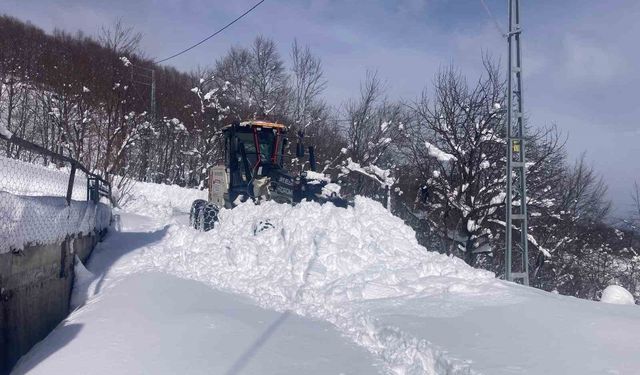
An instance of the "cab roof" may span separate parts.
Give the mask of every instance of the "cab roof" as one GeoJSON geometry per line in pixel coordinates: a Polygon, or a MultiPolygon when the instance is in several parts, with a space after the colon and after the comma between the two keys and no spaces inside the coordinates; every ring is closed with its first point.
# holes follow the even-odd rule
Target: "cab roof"
{"type": "Polygon", "coordinates": [[[278,129],[285,130],[288,128],[283,124],[271,122],[258,120],[251,120],[249,121],[245,121],[238,123],[228,125],[222,128],[225,130],[230,128],[235,125],[242,127],[259,127],[263,128],[278,129]]]}

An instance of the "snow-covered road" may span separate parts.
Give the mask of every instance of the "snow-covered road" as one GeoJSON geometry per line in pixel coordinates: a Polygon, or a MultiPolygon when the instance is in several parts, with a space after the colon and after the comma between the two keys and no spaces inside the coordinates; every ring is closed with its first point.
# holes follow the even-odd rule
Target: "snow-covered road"
{"type": "MultiPolygon", "coordinates": [[[[290,337],[282,330],[284,346],[308,343],[308,336],[317,335],[329,343],[315,348],[324,350],[322,358],[353,367],[329,367],[319,373],[374,373],[380,368],[388,374],[640,374],[640,308],[591,302],[560,296],[500,281],[488,272],[471,268],[461,261],[428,251],[417,243],[413,231],[374,202],[358,197],[354,207],[346,209],[306,202],[294,207],[267,202],[258,206],[248,203],[221,212],[221,221],[213,231],[200,234],[187,226],[184,212],[201,192],[141,184],[121,215],[119,227],[95,252],[87,267],[96,277],[80,273],[75,303],[90,300],[25,358],[18,369],[53,369],[64,364],[74,374],[74,358],[83,358],[77,353],[100,336],[101,325],[117,332],[85,354],[93,359],[105,350],[111,366],[120,365],[119,373],[135,373],[164,361],[180,363],[185,373],[198,373],[183,366],[211,366],[207,358],[227,358],[226,366],[235,362],[223,350],[234,350],[233,329],[228,330],[229,339],[207,336],[208,323],[225,325],[229,317],[220,312],[224,303],[243,304],[241,309],[258,309],[214,289],[245,296],[262,307],[279,313],[263,311],[262,325],[249,322],[260,319],[250,314],[228,325],[254,339],[270,328],[286,312],[330,323],[343,337],[319,322],[297,317],[290,337]],[[134,351],[120,359],[123,344],[129,336],[134,351]],[[195,354],[186,362],[174,357],[184,350],[195,354]],[[185,304],[207,313],[192,314],[185,304]],[[83,321],[74,334],[68,327],[83,321]],[[175,305],[170,302],[174,294],[180,295],[175,305]],[[229,340],[229,348],[215,349],[229,340]],[[185,290],[198,290],[191,298],[185,290]]],[[[302,356],[283,357],[266,351],[262,359],[280,362],[282,367],[255,367],[265,373],[283,373],[284,366],[322,366],[302,356]]],[[[239,373],[251,373],[248,365],[239,373]]],[[[224,373],[221,367],[208,373],[224,373]]],[[[293,373],[312,373],[292,369],[293,373]]]]}
{"type": "Polygon", "coordinates": [[[73,314],[26,357],[13,373],[46,374],[207,374],[377,374],[381,369],[371,355],[339,335],[329,324],[300,317],[287,312],[281,313],[265,310],[238,296],[214,290],[201,283],[159,273],[142,273],[125,278],[73,314]]]}

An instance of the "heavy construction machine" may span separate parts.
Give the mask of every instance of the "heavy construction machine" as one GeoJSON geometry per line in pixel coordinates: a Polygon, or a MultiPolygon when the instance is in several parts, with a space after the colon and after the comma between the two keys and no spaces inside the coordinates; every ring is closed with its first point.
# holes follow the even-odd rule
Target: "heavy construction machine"
{"type": "MultiPolygon", "coordinates": [[[[224,144],[224,161],[210,168],[208,172],[208,201],[196,199],[191,206],[190,223],[196,229],[207,231],[213,228],[218,219],[218,213],[221,208],[230,209],[249,199],[258,202],[265,200],[273,200],[279,203],[294,204],[307,200],[323,203],[330,202],[339,207],[346,207],[347,202],[339,196],[339,187],[323,174],[316,172],[316,165],[314,147],[310,146],[308,150],[309,171],[303,172],[295,176],[284,168],[284,154],[288,144],[287,127],[277,122],[255,121],[237,122],[226,126],[222,129],[224,144]]],[[[300,134],[296,147],[296,156],[299,160],[305,157],[305,149],[300,134]]]]}

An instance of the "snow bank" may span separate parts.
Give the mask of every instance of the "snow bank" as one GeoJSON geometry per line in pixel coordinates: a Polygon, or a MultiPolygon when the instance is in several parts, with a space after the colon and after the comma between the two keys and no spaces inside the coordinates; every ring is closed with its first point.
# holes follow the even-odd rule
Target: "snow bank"
{"type": "Polygon", "coordinates": [[[205,190],[183,188],[177,185],[168,185],[140,182],[136,182],[129,194],[121,205],[124,210],[146,216],[157,218],[167,218],[177,213],[188,213],[190,209],[192,202],[197,199],[207,199],[207,191],[205,190]]]}
{"type": "Polygon", "coordinates": [[[622,287],[617,285],[609,285],[602,293],[600,301],[606,303],[613,304],[632,305],[636,304],[633,295],[629,291],[622,287]]]}
{"type": "MultiPolygon", "coordinates": [[[[368,315],[364,302],[398,298],[402,300],[432,296],[463,295],[471,298],[478,296],[489,298],[482,290],[495,281],[493,273],[471,268],[461,260],[428,251],[417,243],[414,232],[399,219],[391,215],[377,202],[357,196],[354,206],[346,209],[306,201],[294,207],[269,201],[256,206],[251,202],[244,203],[232,210],[221,210],[219,223],[213,231],[201,233],[180,225],[169,226],[161,245],[146,248],[143,254],[112,271],[113,275],[159,270],[184,278],[201,281],[213,286],[249,295],[264,307],[282,311],[289,310],[331,322],[345,334],[384,361],[390,370],[398,374],[427,373],[437,368],[445,368],[454,373],[469,373],[467,366],[457,364],[424,340],[416,338],[377,322],[376,318],[368,315]]],[[[139,199],[147,202],[156,198],[139,199]]]]}
{"type": "Polygon", "coordinates": [[[29,245],[41,245],[59,242],[71,235],[92,233],[96,230],[101,230],[109,226],[111,218],[111,207],[100,203],[71,201],[71,205],[67,205],[66,199],[61,197],[32,197],[18,196],[0,190],[0,253],[8,252],[12,250],[21,249],[29,245]]]}

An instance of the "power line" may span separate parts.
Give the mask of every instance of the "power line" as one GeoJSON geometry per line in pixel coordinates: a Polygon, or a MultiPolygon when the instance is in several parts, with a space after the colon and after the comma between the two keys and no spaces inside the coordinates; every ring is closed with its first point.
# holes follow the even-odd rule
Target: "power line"
{"type": "Polygon", "coordinates": [[[506,37],[507,33],[503,31],[502,27],[498,21],[494,16],[487,5],[485,1],[486,0],[480,0],[481,3],[489,18],[491,18],[498,32],[502,37],[506,37]]]}
{"type": "Polygon", "coordinates": [[[202,40],[195,44],[175,54],[161,60],[154,61],[154,63],[161,63],[185,53],[198,46],[217,35],[235,23],[248,14],[264,2],[266,0],[261,0],[252,7],[232,21],[214,33],[208,36],[202,40]]]}

